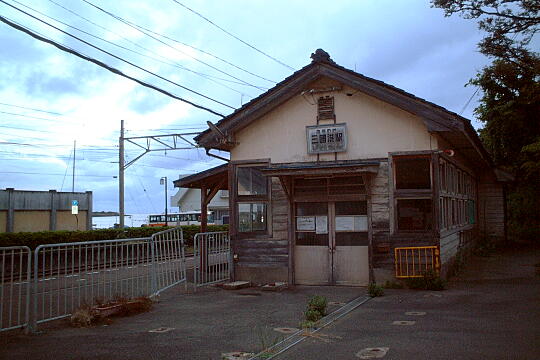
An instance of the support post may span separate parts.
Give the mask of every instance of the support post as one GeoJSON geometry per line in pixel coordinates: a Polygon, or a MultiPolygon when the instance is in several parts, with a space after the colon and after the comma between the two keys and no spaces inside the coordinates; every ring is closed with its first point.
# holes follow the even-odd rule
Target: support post
{"type": "Polygon", "coordinates": [[[87,219],[86,230],[92,230],[93,214],[93,196],[92,191],[87,191],[86,194],[87,195],[86,199],[88,204],[87,207],[87,219]]]}
{"type": "Polygon", "coordinates": [[[49,190],[50,196],[51,196],[50,209],[49,231],[55,231],[57,228],[57,194],[56,190],[49,190]]]}
{"type": "MultiPolygon", "coordinates": [[[[205,279],[207,271],[208,261],[208,248],[207,237],[203,235],[201,237],[199,246],[200,250],[200,267],[201,279],[205,279]]],[[[201,225],[200,229],[201,233],[205,233],[207,230],[207,202],[208,204],[207,195],[207,190],[206,185],[201,185],[201,225]]]]}
{"type": "Polygon", "coordinates": [[[76,140],[74,140],[73,156],[73,160],[72,177],[72,193],[74,193],[75,177],[76,156],[76,140]]]}
{"type": "Polygon", "coordinates": [[[121,120],[121,127],[119,141],[119,215],[120,219],[119,220],[119,225],[122,230],[124,227],[124,173],[125,169],[124,162],[124,120],[121,120]]]}
{"type": "Polygon", "coordinates": [[[6,189],[8,193],[8,208],[7,217],[6,232],[13,232],[14,230],[14,209],[15,199],[14,188],[6,188],[6,189]]]}

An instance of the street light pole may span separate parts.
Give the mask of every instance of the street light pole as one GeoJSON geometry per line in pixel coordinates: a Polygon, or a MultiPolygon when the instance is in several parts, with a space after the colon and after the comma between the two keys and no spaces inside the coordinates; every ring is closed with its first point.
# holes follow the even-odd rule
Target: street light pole
{"type": "Polygon", "coordinates": [[[165,226],[168,226],[168,201],[167,188],[167,177],[162,177],[160,180],[160,184],[164,185],[165,187],[165,226]]]}

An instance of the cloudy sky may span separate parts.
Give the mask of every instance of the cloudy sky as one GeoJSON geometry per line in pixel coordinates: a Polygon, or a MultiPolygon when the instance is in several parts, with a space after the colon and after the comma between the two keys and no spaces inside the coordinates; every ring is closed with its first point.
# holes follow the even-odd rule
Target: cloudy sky
{"type": "MultiPolygon", "coordinates": [[[[325,49],[338,64],[398,87],[465,116],[478,128],[473,112],[479,97],[474,88],[463,86],[489,61],[477,51],[476,45],[483,35],[478,29],[475,21],[444,17],[442,10],[430,8],[429,1],[413,0],[264,1],[260,0],[201,1],[195,0],[0,0],[0,15],[8,21],[114,67],[131,76],[222,114],[229,113],[310,62],[310,54],[319,47],[325,49]],[[83,43],[66,32],[94,46],[83,43]]],[[[95,211],[118,210],[118,139],[121,119],[125,120],[126,137],[203,131],[207,121],[218,121],[220,117],[191,106],[112,73],[94,64],[62,51],[4,23],[0,24],[0,188],[72,191],[73,144],[76,140],[75,191],[93,191],[95,211]]],[[[168,176],[169,195],[176,192],[171,182],[181,174],[191,174],[220,164],[219,160],[206,157],[202,149],[148,153],[126,170],[126,213],[160,213],[164,211],[164,188],[158,179],[168,176]]],[[[127,162],[139,155],[141,149],[129,144],[126,149],[127,162]]]]}

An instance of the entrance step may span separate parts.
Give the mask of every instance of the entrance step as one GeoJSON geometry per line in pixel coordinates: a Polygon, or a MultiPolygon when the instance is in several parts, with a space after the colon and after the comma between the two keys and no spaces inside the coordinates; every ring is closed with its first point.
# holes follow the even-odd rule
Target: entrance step
{"type": "Polygon", "coordinates": [[[273,283],[270,283],[263,286],[262,286],[261,290],[266,291],[271,291],[278,292],[286,289],[287,287],[287,283],[285,282],[277,282],[273,283]]]}
{"type": "Polygon", "coordinates": [[[223,289],[228,290],[236,290],[249,287],[251,286],[251,282],[247,281],[234,281],[236,282],[224,283],[222,286],[223,289]]]}

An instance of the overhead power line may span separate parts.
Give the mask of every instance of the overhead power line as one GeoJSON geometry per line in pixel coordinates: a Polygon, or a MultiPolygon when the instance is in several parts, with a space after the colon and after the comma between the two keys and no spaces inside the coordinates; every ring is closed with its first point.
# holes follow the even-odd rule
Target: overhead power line
{"type": "MultiPolygon", "coordinates": [[[[11,21],[0,15],[0,21],[41,41],[52,45],[65,52],[72,54],[85,60],[93,63],[108,70],[109,71],[133,81],[141,85],[159,92],[170,97],[178,100],[197,108],[221,117],[224,117],[224,115],[204,106],[198,104],[173,94],[152,84],[148,83],[126,74],[115,68],[101,61],[81,53],[77,51],[38,34],[23,26],[11,21]]],[[[5,3],[4,1],[0,0],[1,2],[5,3]]]]}
{"type": "Polygon", "coordinates": [[[236,109],[229,105],[205,95],[173,81],[166,78],[144,68],[129,61],[100,48],[84,40],[49,23],[13,5],[8,3],[3,0],[0,0],[1,2],[26,15],[56,30],[85,44],[93,48],[114,58],[130,65],[140,70],[179,87],[185,90],[221,105],[232,109],[236,109]]]}
{"type": "Polygon", "coordinates": [[[260,90],[267,90],[267,88],[262,87],[251,84],[247,82],[216,67],[188,54],[153,36],[147,33],[139,28],[128,21],[100,7],[86,0],[81,0],[102,12],[114,18],[132,28],[148,36],[166,46],[180,53],[193,59],[198,62],[203,64],[221,73],[231,77],[239,81],[248,86],[256,88],[260,90]]]}
{"type": "MultiPolygon", "coordinates": [[[[168,62],[171,60],[157,54],[158,58],[154,57],[115,43],[64,22],[48,15],[16,0],[11,0],[16,3],[55,22],[63,25],[91,37],[121,49],[155,61],[169,66],[178,68],[192,73],[238,93],[244,96],[251,97],[251,96],[226,85],[221,83],[215,79],[223,81],[230,82],[237,84],[243,84],[237,81],[226,79],[195,71],[175,62],[168,62]]],[[[105,30],[131,43],[141,49],[149,53],[153,53],[152,51],[115,33],[103,28],[105,30]]]]}
{"type": "MultiPolygon", "coordinates": [[[[220,57],[212,53],[196,47],[163,34],[158,33],[150,29],[129,21],[125,19],[122,20],[138,28],[146,31],[155,35],[174,42],[190,48],[197,51],[214,58],[222,62],[246,73],[258,78],[269,82],[275,84],[277,82],[256,74],[220,57]]],[[[52,0],[48,0],[48,1],[78,17],[91,24],[101,29],[117,36],[139,47],[137,43],[133,42],[130,40],[121,36],[114,32],[82,16],[76,12],[52,0]]],[[[144,35],[149,36],[148,33],[144,35]]],[[[98,8],[97,6],[94,7],[98,8]]]]}
{"type": "MultiPolygon", "coordinates": [[[[205,20],[223,32],[234,38],[244,44],[256,51],[267,57],[283,66],[291,70],[295,70],[294,68],[281,61],[259,49],[243,40],[215,23],[211,20],[204,16],[200,13],[190,8],[184,4],[176,0],[171,0],[184,8],[205,20]]],[[[87,2],[87,0],[82,1],[87,2]]]]}
{"type": "Polygon", "coordinates": [[[64,116],[64,114],[59,113],[45,110],[29,107],[11,104],[5,103],[0,102],[0,105],[12,107],[29,110],[51,114],[53,115],[64,116]]]}

